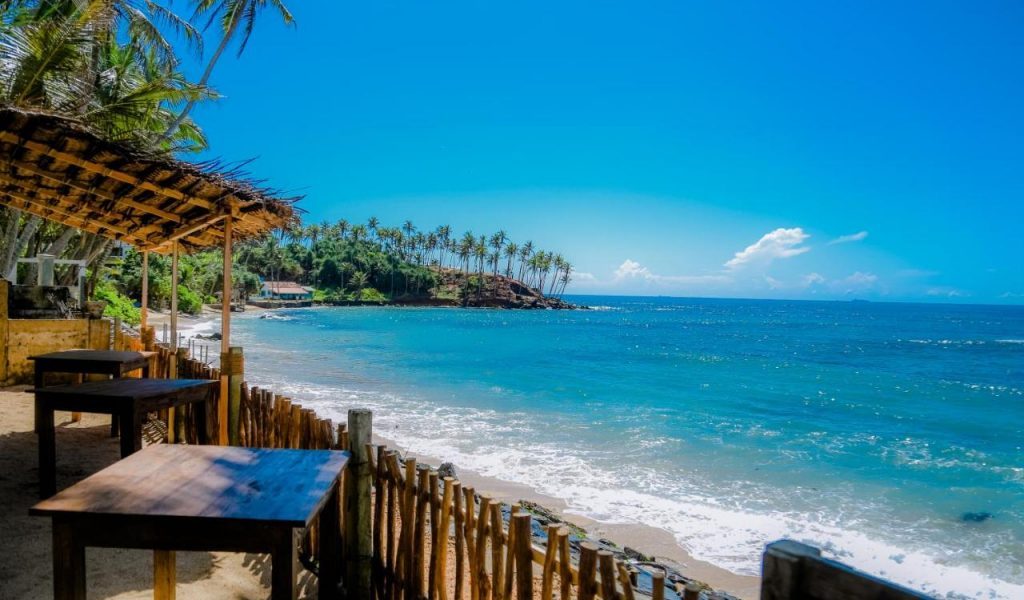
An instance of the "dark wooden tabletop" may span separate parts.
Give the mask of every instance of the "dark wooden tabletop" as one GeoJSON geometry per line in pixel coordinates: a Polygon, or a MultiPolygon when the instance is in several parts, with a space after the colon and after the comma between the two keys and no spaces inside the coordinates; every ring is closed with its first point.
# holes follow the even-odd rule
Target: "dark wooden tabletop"
{"type": "Polygon", "coordinates": [[[62,397],[85,398],[106,398],[118,400],[130,400],[149,399],[176,394],[190,389],[215,386],[220,383],[216,380],[194,379],[112,379],[89,382],[51,386],[30,390],[40,396],[49,398],[62,397]]]}
{"type": "Polygon", "coordinates": [[[79,349],[54,352],[28,357],[28,360],[67,361],[79,361],[102,362],[119,363],[146,360],[155,353],[151,352],[121,351],[79,349]]]}
{"type": "Polygon", "coordinates": [[[91,515],[165,518],[242,520],[256,524],[306,528],[320,510],[348,460],[348,453],[326,450],[261,449],[217,446],[167,445],[160,444],[138,452],[37,504],[30,509],[30,514],[41,516],[68,515],[83,517],[91,515]]]}

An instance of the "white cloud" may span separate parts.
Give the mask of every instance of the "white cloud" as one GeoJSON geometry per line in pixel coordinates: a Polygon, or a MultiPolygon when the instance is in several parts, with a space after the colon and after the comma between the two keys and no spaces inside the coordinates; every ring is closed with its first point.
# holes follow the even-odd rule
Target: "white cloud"
{"type": "Polygon", "coordinates": [[[695,284],[722,283],[731,281],[730,277],[721,274],[711,275],[664,275],[653,273],[650,269],[631,259],[627,259],[614,271],[613,282],[621,282],[627,280],[638,280],[668,284],[695,284]]]}
{"type": "Polygon", "coordinates": [[[956,298],[961,297],[966,297],[971,296],[969,292],[955,288],[943,286],[938,286],[927,289],[925,293],[927,296],[938,297],[956,298]]]}
{"type": "Polygon", "coordinates": [[[878,282],[878,278],[875,274],[857,271],[842,279],[833,281],[832,288],[837,291],[843,293],[848,294],[860,291],[865,291],[874,287],[878,282]]]}
{"type": "Polygon", "coordinates": [[[596,281],[597,278],[592,273],[586,272],[577,272],[573,271],[572,276],[573,280],[577,282],[587,282],[596,281]]]}
{"type": "Polygon", "coordinates": [[[736,253],[733,258],[726,262],[724,266],[728,269],[736,269],[755,263],[767,264],[776,259],[793,257],[808,252],[810,248],[802,245],[810,236],[799,227],[794,228],[779,228],[762,236],[757,242],[736,253]]]}
{"type": "Polygon", "coordinates": [[[841,236],[830,241],[827,245],[845,244],[843,243],[858,242],[867,238],[869,234],[865,229],[856,233],[841,236]]]}
{"type": "Polygon", "coordinates": [[[782,282],[770,276],[765,275],[764,280],[768,285],[770,289],[776,290],[784,287],[782,282]]]}
{"type": "Polygon", "coordinates": [[[643,266],[639,263],[630,259],[626,259],[616,270],[614,274],[615,279],[640,278],[649,279],[653,276],[647,267],[643,266]]]}
{"type": "Polygon", "coordinates": [[[825,283],[826,279],[821,275],[815,272],[813,272],[806,275],[801,279],[803,287],[809,287],[813,285],[821,284],[825,283]]]}

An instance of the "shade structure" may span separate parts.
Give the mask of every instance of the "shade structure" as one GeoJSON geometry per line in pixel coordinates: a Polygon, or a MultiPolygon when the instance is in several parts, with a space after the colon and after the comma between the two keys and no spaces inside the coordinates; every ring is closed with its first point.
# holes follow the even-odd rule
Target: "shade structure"
{"type": "Polygon", "coordinates": [[[169,254],[176,240],[184,252],[224,245],[227,217],[231,217],[231,235],[235,241],[257,236],[272,229],[290,227],[299,221],[293,205],[297,197],[286,198],[243,178],[235,171],[219,169],[215,163],[193,164],[165,155],[148,153],[103,138],[78,121],[65,116],[11,108],[0,108],[0,197],[5,205],[98,235],[122,241],[143,250],[169,254]]]}

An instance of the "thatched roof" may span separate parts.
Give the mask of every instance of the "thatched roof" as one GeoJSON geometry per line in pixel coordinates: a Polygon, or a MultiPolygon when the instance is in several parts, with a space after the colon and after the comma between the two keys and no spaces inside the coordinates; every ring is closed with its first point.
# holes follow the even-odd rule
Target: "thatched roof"
{"type": "Polygon", "coordinates": [[[273,192],[241,179],[238,173],[221,169],[213,163],[193,164],[164,155],[147,154],[119,143],[105,140],[78,121],[57,115],[0,107],[0,197],[5,205],[67,225],[156,252],[167,252],[176,239],[185,252],[219,245],[223,242],[225,217],[232,214],[233,240],[257,236],[271,229],[290,226],[298,221],[293,204],[299,198],[278,198],[273,192]]]}

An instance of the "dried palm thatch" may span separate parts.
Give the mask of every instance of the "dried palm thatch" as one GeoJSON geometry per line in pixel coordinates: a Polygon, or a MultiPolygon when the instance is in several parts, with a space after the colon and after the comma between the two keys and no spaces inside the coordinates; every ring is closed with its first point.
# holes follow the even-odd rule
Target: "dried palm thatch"
{"type": "Polygon", "coordinates": [[[247,239],[276,228],[289,228],[298,220],[293,204],[299,198],[278,198],[274,192],[245,179],[237,169],[228,169],[212,162],[193,164],[162,155],[149,154],[100,137],[86,126],[65,116],[0,107],[0,197],[5,205],[89,232],[122,241],[145,250],[168,253],[174,240],[187,252],[223,244],[226,217],[232,216],[232,239],[247,239]]]}

